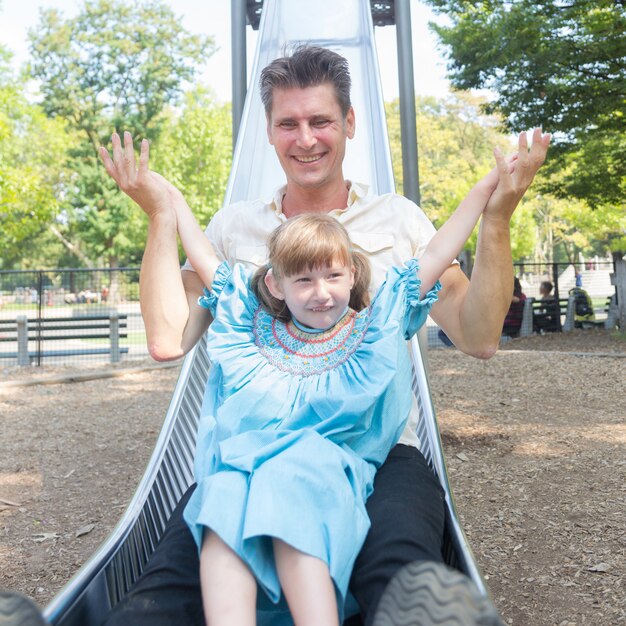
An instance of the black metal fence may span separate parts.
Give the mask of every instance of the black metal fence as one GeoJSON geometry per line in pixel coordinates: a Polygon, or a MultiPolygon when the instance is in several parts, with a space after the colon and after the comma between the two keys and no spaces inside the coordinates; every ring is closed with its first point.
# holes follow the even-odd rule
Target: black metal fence
{"type": "Polygon", "coordinates": [[[603,306],[607,298],[615,293],[615,288],[611,283],[611,275],[615,270],[613,260],[593,260],[574,265],[563,263],[514,263],[515,274],[520,280],[523,292],[529,297],[540,298],[539,286],[544,280],[553,283],[553,293],[556,298],[567,298],[570,290],[577,286],[582,287],[589,295],[599,310],[603,306]]]}
{"type": "Polygon", "coordinates": [[[139,307],[139,268],[120,268],[116,269],[63,269],[28,271],[0,271],[0,366],[62,364],[117,362],[121,360],[145,358],[147,353],[144,328],[139,307]]]}
{"type": "MultiPolygon", "coordinates": [[[[117,362],[148,357],[145,332],[139,306],[139,268],[113,269],[64,269],[27,271],[0,271],[0,366],[117,362]]],[[[527,297],[539,299],[539,284],[548,279],[554,286],[553,294],[563,300],[578,282],[590,295],[599,320],[604,317],[607,298],[616,292],[609,276],[615,271],[613,261],[595,260],[576,265],[557,263],[551,264],[515,263],[515,272],[527,297]]],[[[429,344],[439,345],[436,326],[429,320],[429,344]]]]}
{"type": "MultiPolygon", "coordinates": [[[[557,302],[565,301],[564,308],[570,295],[570,290],[579,285],[590,295],[594,311],[594,327],[601,327],[608,317],[607,300],[615,294],[615,288],[611,281],[611,275],[616,271],[613,260],[595,259],[577,264],[561,263],[514,263],[515,276],[520,279],[522,290],[528,299],[541,300],[541,295],[539,289],[542,282],[549,281],[553,287],[552,292],[557,302]]],[[[434,322],[429,318],[427,322],[428,346],[433,347],[444,347],[450,345],[434,322]]],[[[520,332],[524,335],[539,331],[533,323],[533,314],[531,309],[528,324],[523,323],[520,332]]],[[[563,310],[556,320],[556,330],[570,329],[567,323],[567,316],[563,310]]],[[[520,311],[520,318],[525,320],[528,316],[520,311]]],[[[574,323],[575,312],[571,312],[572,326],[574,323]]]]}

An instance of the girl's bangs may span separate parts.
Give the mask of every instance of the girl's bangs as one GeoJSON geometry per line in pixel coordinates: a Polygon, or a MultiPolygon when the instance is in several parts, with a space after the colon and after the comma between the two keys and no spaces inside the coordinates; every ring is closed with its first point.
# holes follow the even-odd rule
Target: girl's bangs
{"type": "Polygon", "coordinates": [[[326,266],[336,261],[346,266],[351,262],[350,243],[344,232],[336,228],[323,228],[329,224],[318,224],[312,233],[308,228],[298,233],[291,233],[289,244],[285,241],[278,248],[273,256],[272,263],[274,270],[286,277],[303,271],[326,266]]]}

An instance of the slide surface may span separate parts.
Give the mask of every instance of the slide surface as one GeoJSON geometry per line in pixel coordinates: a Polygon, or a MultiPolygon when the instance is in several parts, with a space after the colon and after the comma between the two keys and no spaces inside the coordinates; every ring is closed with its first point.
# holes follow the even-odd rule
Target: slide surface
{"type": "Polygon", "coordinates": [[[282,56],[285,45],[307,42],[333,49],[348,60],[352,79],[351,96],[356,115],[356,137],[348,142],[344,164],[344,174],[348,179],[369,184],[373,192],[381,194],[394,191],[393,177],[373,30],[369,0],[342,2],[335,0],[265,0],[254,61],[230,178],[224,204],[241,200],[273,197],[273,191],[286,181],[273,148],[267,140],[265,115],[258,90],[260,72],[272,59],[282,56]]]}

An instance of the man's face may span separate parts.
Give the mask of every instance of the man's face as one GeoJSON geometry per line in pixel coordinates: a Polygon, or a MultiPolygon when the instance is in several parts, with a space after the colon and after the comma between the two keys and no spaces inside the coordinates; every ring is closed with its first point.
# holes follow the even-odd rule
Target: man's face
{"type": "Polygon", "coordinates": [[[273,93],[271,115],[268,121],[268,135],[270,143],[275,149],[282,167],[287,177],[288,185],[295,185],[307,189],[315,189],[343,182],[342,164],[345,153],[346,139],[354,136],[354,112],[351,107],[344,120],[332,84],[326,83],[318,86],[301,89],[275,89],[273,93]]]}

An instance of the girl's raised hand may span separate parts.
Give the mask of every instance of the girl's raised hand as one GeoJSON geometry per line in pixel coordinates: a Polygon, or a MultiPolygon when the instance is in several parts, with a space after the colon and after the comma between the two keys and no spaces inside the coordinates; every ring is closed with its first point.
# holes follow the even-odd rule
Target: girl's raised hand
{"type": "Polygon", "coordinates": [[[498,186],[501,175],[512,175],[515,170],[515,165],[518,158],[518,154],[513,154],[505,157],[497,146],[494,149],[494,155],[496,162],[496,166],[476,185],[482,189],[490,196],[498,186]]]}
{"type": "Polygon", "coordinates": [[[149,170],[149,142],[145,139],[141,141],[139,163],[138,167],[136,162],[133,141],[130,133],[124,132],[124,146],[117,132],[112,134],[112,158],[105,147],[100,147],[99,152],[107,173],[113,178],[120,189],[132,199],[151,217],[165,211],[171,210],[173,196],[180,192],[163,177],[149,170]]]}

